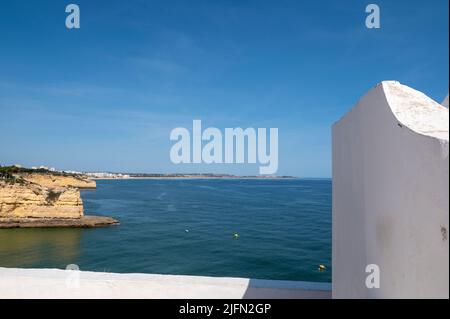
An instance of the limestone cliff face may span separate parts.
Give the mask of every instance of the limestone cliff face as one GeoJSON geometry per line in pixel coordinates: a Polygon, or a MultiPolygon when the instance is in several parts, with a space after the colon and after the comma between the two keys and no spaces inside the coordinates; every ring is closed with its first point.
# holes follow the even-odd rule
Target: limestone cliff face
{"type": "Polygon", "coordinates": [[[79,190],[77,188],[67,187],[49,188],[28,182],[11,184],[0,180],[0,218],[81,218],[83,215],[83,204],[81,199],[79,190]]]}
{"type": "Polygon", "coordinates": [[[26,181],[50,188],[61,187],[73,187],[81,189],[86,188],[96,188],[96,182],[87,178],[79,176],[67,176],[47,174],[31,173],[32,174],[27,174],[19,175],[26,181]]]}

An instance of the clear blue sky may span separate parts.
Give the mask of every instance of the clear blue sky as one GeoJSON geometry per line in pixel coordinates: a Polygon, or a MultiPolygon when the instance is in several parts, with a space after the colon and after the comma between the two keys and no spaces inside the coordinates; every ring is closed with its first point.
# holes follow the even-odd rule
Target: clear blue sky
{"type": "Polygon", "coordinates": [[[72,0],[81,8],[81,30],[65,29],[65,7],[70,1],[31,0],[25,1],[2,0],[0,7],[0,164],[47,165],[63,169],[95,171],[170,172],[219,172],[239,174],[257,174],[259,165],[173,165],[169,158],[169,132],[176,127],[191,127],[193,119],[201,119],[204,126],[227,127],[279,127],[279,174],[307,177],[329,177],[331,173],[331,126],[369,89],[381,80],[396,80],[420,90],[439,101],[448,93],[449,43],[449,0],[397,1],[245,1],[111,1],[72,0]],[[381,8],[381,30],[365,29],[365,5],[376,2],[381,8]]]}

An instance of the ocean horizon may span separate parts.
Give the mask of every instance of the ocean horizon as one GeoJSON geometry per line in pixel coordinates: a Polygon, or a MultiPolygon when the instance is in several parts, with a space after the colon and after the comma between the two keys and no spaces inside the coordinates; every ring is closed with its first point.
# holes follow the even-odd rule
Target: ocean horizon
{"type": "Polygon", "coordinates": [[[262,279],[331,282],[331,179],[321,178],[302,179],[191,179],[159,180],[151,179],[97,180],[97,190],[81,190],[86,215],[110,216],[120,221],[120,225],[96,229],[6,229],[0,231],[0,267],[41,268],[64,268],[70,264],[76,264],[81,270],[126,273],[144,273],[253,278],[262,279]],[[319,265],[324,265],[326,269],[319,270],[319,265]]]}

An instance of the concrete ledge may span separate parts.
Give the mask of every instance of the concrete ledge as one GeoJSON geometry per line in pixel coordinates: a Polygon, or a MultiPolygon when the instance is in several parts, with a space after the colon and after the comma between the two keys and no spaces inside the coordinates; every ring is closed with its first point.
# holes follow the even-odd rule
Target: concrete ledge
{"type": "Polygon", "coordinates": [[[16,298],[25,299],[29,298],[46,299],[84,298],[91,299],[101,298],[124,299],[215,299],[219,298],[230,299],[254,298],[269,299],[283,298],[290,299],[331,299],[331,284],[293,281],[258,280],[241,278],[190,276],[143,274],[126,274],[62,270],[54,269],[30,269],[0,268],[0,298],[7,299],[16,298]]]}

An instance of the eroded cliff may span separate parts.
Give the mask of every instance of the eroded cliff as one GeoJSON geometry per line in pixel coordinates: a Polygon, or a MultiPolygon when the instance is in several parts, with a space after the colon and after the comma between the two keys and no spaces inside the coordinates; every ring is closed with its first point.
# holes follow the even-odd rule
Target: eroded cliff
{"type": "Polygon", "coordinates": [[[0,166],[0,228],[29,227],[97,227],[118,224],[113,218],[102,216],[84,216],[82,200],[80,196],[79,188],[95,188],[97,183],[81,175],[73,175],[64,173],[45,171],[39,171],[22,168],[0,166]]]}
{"type": "Polygon", "coordinates": [[[25,174],[20,175],[23,179],[32,183],[38,184],[42,186],[50,188],[69,187],[73,187],[81,189],[92,189],[96,188],[96,182],[82,176],[74,175],[56,175],[52,174],[30,173],[25,174]]]}
{"type": "Polygon", "coordinates": [[[10,183],[0,180],[0,218],[81,218],[83,215],[83,204],[81,199],[79,190],[77,188],[69,187],[48,188],[34,183],[26,182],[20,182],[10,183]]]}

